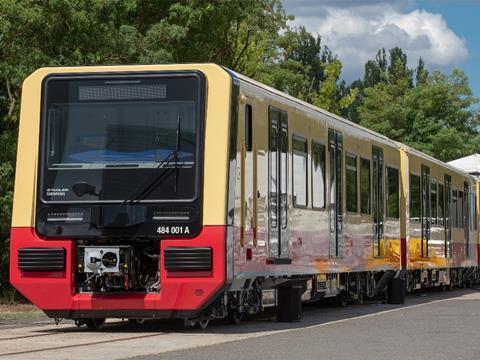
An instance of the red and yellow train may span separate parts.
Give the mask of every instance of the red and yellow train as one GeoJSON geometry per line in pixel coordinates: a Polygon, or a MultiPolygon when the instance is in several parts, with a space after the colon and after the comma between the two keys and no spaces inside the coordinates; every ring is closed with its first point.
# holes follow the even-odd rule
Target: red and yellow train
{"type": "Polygon", "coordinates": [[[79,323],[98,329],[109,316],[133,319],[155,318],[182,318],[205,327],[209,320],[229,316],[237,322],[245,313],[253,314],[278,303],[283,320],[296,320],[300,302],[335,296],[340,304],[389,293],[391,301],[402,301],[403,292],[425,287],[467,285],[478,279],[478,182],[468,174],[346,120],[214,64],[173,65],[104,66],[41,68],[28,77],[23,84],[11,238],[10,283],[50,317],[75,319],[79,323]]]}

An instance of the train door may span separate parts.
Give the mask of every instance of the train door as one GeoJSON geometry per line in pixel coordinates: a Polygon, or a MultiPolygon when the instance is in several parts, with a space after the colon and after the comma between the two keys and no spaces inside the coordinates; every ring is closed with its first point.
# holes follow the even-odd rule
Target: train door
{"type": "Polygon", "coordinates": [[[342,233],[343,223],[342,200],[343,158],[342,154],[343,142],[343,136],[341,132],[329,128],[329,147],[330,179],[329,185],[330,187],[330,206],[329,210],[330,214],[330,257],[341,257],[343,252],[343,240],[342,233]]]}
{"type": "Polygon", "coordinates": [[[422,237],[422,257],[429,257],[429,245],[431,229],[430,202],[430,169],[426,166],[422,164],[421,171],[421,182],[422,186],[421,197],[421,215],[422,237]]]}
{"type": "Polygon", "coordinates": [[[253,116],[252,105],[246,104],[244,108],[244,133],[243,140],[241,144],[241,179],[240,183],[241,189],[241,202],[240,206],[241,212],[240,223],[241,221],[240,233],[241,245],[243,246],[253,240],[253,245],[257,246],[257,189],[256,166],[256,149],[253,140],[253,116]]]}
{"type": "Polygon", "coordinates": [[[384,252],[383,246],[384,232],[384,173],[383,169],[384,162],[383,149],[374,145],[372,148],[373,177],[372,175],[373,185],[372,189],[373,191],[373,199],[372,203],[373,207],[373,242],[374,256],[383,256],[384,252]]]}
{"type": "Polygon", "coordinates": [[[289,257],[288,222],[288,206],[287,179],[288,169],[287,165],[288,149],[288,120],[286,112],[270,107],[269,110],[269,243],[269,256],[272,260],[289,257]]]}
{"type": "Polygon", "coordinates": [[[469,187],[467,182],[464,182],[463,213],[462,223],[461,226],[463,226],[464,230],[465,246],[465,254],[468,258],[469,254],[469,212],[470,214],[469,207],[469,202],[470,196],[469,191],[469,187]]]}
{"type": "Polygon", "coordinates": [[[444,189],[445,193],[444,197],[445,201],[445,214],[444,218],[445,234],[445,257],[451,257],[452,253],[452,193],[452,189],[451,176],[445,174],[444,179],[444,185],[445,183],[444,189]]]}

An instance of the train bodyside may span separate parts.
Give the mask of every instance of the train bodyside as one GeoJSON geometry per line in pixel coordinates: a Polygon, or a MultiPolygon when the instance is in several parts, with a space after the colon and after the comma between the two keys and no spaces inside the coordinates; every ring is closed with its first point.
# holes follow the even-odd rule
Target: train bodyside
{"type": "MultiPolygon", "coordinates": [[[[236,283],[241,284],[256,278],[277,277],[277,285],[288,276],[315,282],[309,284],[305,298],[316,297],[316,289],[326,295],[337,295],[345,289],[348,276],[357,277],[359,282],[352,286],[366,291],[367,277],[380,279],[384,275],[401,269],[401,199],[402,195],[400,146],[385,138],[285,95],[240,76],[239,121],[237,144],[237,177],[235,205],[234,268],[236,283]]],[[[368,293],[373,294],[375,281],[370,281],[368,293]]]]}

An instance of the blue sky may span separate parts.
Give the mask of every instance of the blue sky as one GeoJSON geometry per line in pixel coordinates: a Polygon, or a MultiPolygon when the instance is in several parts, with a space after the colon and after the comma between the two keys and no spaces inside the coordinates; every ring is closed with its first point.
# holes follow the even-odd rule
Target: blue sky
{"type": "Polygon", "coordinates": [[[343,73],[345,80],[350,81],[363,76],[363,66],[366,60],[373,58],[377,50],[382,47],[389,48],[399,46],[404,49],[409,57],[409,65],[414,68],[419,57],[423,58],[429,70],[437,69],[448,73],[455,67],[463,69],[468,75],[471,87],[475,95],[480,98],[480,0],[308,0],[284,0],[284,7],[288,13],[295,16],[294,26],[304,25],[308,31],[320,34],[324,43],[341,59],[344,66],[343,73]]]}
{"type": "Polygon", "coordinates": [[[425,1],[419,2],[420,6],[428,11],[441,14],[449,26],[456,34],[465,39],[467,48],[469,52],[468,58],[458,66],[466,72],[469,77],[470,85],[476,96],[480,98],[480,0],[471,0],[469,1],[425,1]]]}

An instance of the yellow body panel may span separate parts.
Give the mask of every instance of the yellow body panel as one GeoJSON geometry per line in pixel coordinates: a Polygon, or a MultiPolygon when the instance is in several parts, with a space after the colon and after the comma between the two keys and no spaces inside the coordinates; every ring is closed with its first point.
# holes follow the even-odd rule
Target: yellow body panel
{"type": "Polygon", "coordinates": [[[200,70],[206,77],[205,131],[204,169],[210,169],[204,171],[203,190],[203,225],[220,225],[225,224],[226,213],[228,147],[229,131],[230,101],[232,85],[232,78],[223,68],[214,64],[181,64],[179,65],[143,65],[71,67],[43,68],[36,71],[25,80],[23,86],[19,131],[19,137],[12,222],[12,227],[35,227],[35,206],[36,198],[40,116],[41,106],[41,85],[44,78],[50,74],[73,73],[104,73],[127,72],[200,70]]]}

